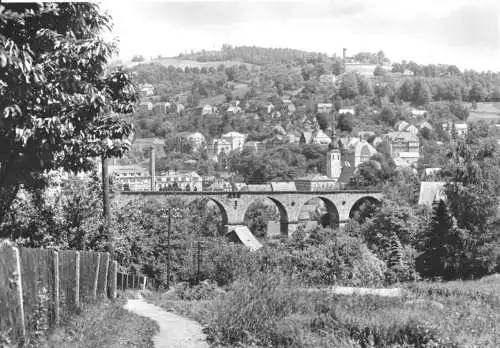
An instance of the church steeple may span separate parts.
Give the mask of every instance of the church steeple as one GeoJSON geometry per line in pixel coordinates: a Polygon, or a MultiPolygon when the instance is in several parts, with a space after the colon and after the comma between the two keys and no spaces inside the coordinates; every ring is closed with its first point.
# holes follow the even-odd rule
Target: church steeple
{"type": "Polygon", "coordinates": [[[331,141],[329,145],[329,150],[335,149],[339,149],[339,140],[337,139],[336,132],[336,126],[335,111],[332,110],[332,116],[331,135],[331,141]]]}

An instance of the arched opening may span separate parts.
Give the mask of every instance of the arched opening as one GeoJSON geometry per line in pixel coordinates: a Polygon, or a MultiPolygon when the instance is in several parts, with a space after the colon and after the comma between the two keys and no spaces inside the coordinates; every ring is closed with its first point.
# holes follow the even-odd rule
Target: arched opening
{"type": "Polygon", "coordinates": [[[307,201],[301,208],[298,219],[300,224],[308,230],[317,226],[330,227],[335,229],[339,227],[340,220],[339,219],[339,213],[334,203],[325,197],[314,197],[307,201]]]}
{"type": "Polygon", "coordinates": [[[204,198],[200,199],[195,199],[188,204],[189,216],[194,220],[198,220],[201,231],[195,231],[205,236],[222,236],[225,232],[225,227],[228,223],[228,218],[227,213],[223,205],[213,198],[204,198]]]}
{"type": "Polygon", "coordinates": [[[381,203],[377,198],[369,196],[365,196],[357,200],[351,208],[350,210],[349,217],[350,219],[354,219],[360,223],[363,223],[374,214],[377,209],[381,203]]]}
{"type": "Polygon", "coordinates": [[[255,237],[263,239],[277,237],[288,234],[288,215],[285,208],[281,202],[273,198],[265,197],[256,200],[249,205],[246,210],[244,216],[244,222],[255,237]]]}

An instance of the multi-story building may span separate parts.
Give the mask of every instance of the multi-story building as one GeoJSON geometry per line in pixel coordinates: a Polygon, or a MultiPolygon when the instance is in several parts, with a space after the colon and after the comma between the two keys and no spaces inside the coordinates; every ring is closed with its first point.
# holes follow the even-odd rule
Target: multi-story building
{"type": "Polygon", "coordinates": [[[409,132],[389,132],[383,136],[384,140],[389,144],[390,149],[391,157],[396,160],[396,163],[401,166],[405,166],[413,164],[417,162],[419,158],[419,145],[420,145],[418,136],[409,132]]]}
{"type": "Polygon", "coordinates": [[[207,144],[207,150],[210,155],[214,157],[220,156],[218,155],[222,153],[228,154],[232,151],[232,147],[231,143],[223,139],[213,139],[212,141],[207,144]]]}
{"type": "Polygon", "coordinates": [[[165,172],[160,172],[160,175],[156,177],[156,190],[159,191],[177,190],[188,191],[202,191],[202,184],[203,182],[202,177],[193,171],[167,171],[165,172]]]}
{"type": "Polygon", "coordinates": [[[318,103],[317,106],[317,112],[320,113],[330,113],[333,109],[333,104],[331,103],[318,103]]]}
{"type": "Polygon", "coordinates": [[[223,134],[221,138],[226,141],[231,145],[231,151],[240,150],[242,150],[247,136],[246,134],[242,134],[237,132],[228,132],[230,133],[223,134]]]}
{"type": "Polygon", "coordinates": [[[377,150],[369,143],[365,140],[357,137],[349,137],[345,138],[340,138],[340,149],[342,161],[342,166],[356,168],[361,164],[367,161],[374,155],[377,153],[377,150]]]}

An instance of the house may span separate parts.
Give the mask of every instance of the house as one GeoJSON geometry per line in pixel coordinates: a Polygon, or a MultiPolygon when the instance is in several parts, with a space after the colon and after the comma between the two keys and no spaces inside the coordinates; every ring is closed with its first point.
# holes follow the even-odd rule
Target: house
{"type": "Polygon", "coordinates": [[[410,126],[411,125],[407,122],[402,120],[400,121],[399,121],[395,124],[394,129],[397,131],[401,131],[399,132],[405,131],[408,126],[410,126]]]}
{"type": "Polygon", "coordinates": [[[331,143],[331,138],[322,131],[324,130],[319,129],[318,130],[314,132],[312,137],[311,142],[313,144],[323,145],[327,145],[331,143]]]}
{"type": "Polygon", "coordinates": [[[405,130],[407,132],[411,133],[415,135],[418,135],[419,133],[419,129],[413,125],[409,125],[405,130]]]}
{"type": "Polygon", "coordinates": [[[216,114],[218,111],[219,110],[215,107],[208,105],[206,105],[202,107],[201,112],[202,115],[209,115],[216,114]]]}
{"type": "Polygon", "coordinates": [[[242,244],[252,251],[256,251],[260,249],[262,245],[255,237],[251,232],[247,226],[243,225],[234,225],[228,227],[228,232],[226,236],[230,241],[235,243],[242,244]]]}
{"type": "Polygon", "coordinates": [[[414,74],[414,72],[408,69],[405,69],[402,74],[406,76],[413,76],[414,74]]]}
{"type": "Polygon", "coordinates": [[[392,148],[392,153],[405,152],[419,152],[419,146],[420,144],[418,136],[408,132],[390,132],[386,134],[385,133],[384,137],[390,144],[392,148]]]}
{"type": "Polygon", "coordinates": [[[370,77],[374,76],[374,72],[377,65],[373,64],[353,63],[346,63],[344,64],[345,72],[347,73],[351,72],[355,72],[363,76],[370,77]]]}
{"type": "Polygon", "coordinates": [[[147,191],[151,190],[151,176],[148,170],[138,165],[109,165],[109,172],[113,185],[117,186],[119,190],[128,191],[147,191]]]}
{"type": "Polygon", "coordinates": [[[195,133],[186,133],[185,138],[193,145],[193,149],[194,151],[198,151],[203,148],[203,147],[206,143],[206,139],[204,135],[202,133],[198,132],[193,132],[195,133]]]}
{"type": "Polygon", "coordinates": [[[421,183],[418,204],[421,205],[425,205],[432,209],[433,203],[438,201],[446,199],[444,188],[447,182],[426,181],[422,181],[421,183]]]}
{"type": "Polygon", "coordinates": [[[216,158],[222,153],[226,154],[226,155],[230,153],[232,149],[231,147],[231,143],[223,139],[214,139],[209,143],[207,145],[207,150],[209,154],[216,158]]]}
{"type": "Polygon", "coordinates": [[[245,142],[243,146],[244,149],[250,149],[254,152],[256,153],[260,153],[265,151],[267,147],[267,144],[263,142],[259,141],[248,141],[250,142],[245,142]]]}
{"type": "Polygon", "coordinates": [[[155,93],[153,85],[152,85],[148,83],[144,83],[139,86],[140,92],[143,96],[150,97],[148,96],[153,96],[155,93]]]}
{"type": "Polygon", "coordinates": [[[353,116],[355,115],[355,110],[352,108],[343,108],[338,111],[339,116],[341,114],[349,114],[353,116]]]}
{"type": "Polygon", "coordinates": [[[242,112],[242,109],[238,106],[231,105],[227,108],[227,112],[230,113],[234,114],[238,114],[242,112]]]}
{"type": "Polygon", "coordinates": [[[339,139],[340,147],[340,151],[342,162],[342,167],[351,167],[355,169],[362,163],[368,161],[371,157],[377,153],[377,150],[369,143],[365,140],[357,137],[347,137],[339,139]]]}
{"type": "Polygon", "coordinates": [[[183,104],[179,103],[178,103],[175,105],[177,114],[180,114],[184,112],[185,108],[183,104]]]}
{"type": "Polygon", "coordinates": [[[156,176],[156,190],[161,191],[177,190],[188,191],[202,191],[202,186],[203,181],[202,177],[193,171],[174,171],[170,170],[165,172],[160,172],[160,176],[156,176]]]}
{"type": "Polygon", "coordinates": [[[291,143],[298,143],[300,140],[301,135],[297,133],[293,132],[290,132],[286,134],[287,139],[288,137],[288,142],[291,143]]]}
{"type": "Polygon", "coordinates": [[[246,139],[247,135],[236,132],[230,132],[225,134],[220,137],[231,145],[231,151],[243,149],[243,145],[246,139]]]}
{"type": "Polygon", "coordinates": [[[278,124],[279,125],[274,126],[272,130],[274,133],[284,135],[288,134],[286,132],[286,131],[283,126],[278,124]]]}
{"type": "Polygon", "coordinates": [[[423,121],[418,124],[418,128],[421,132],[424,129],[428,129],[429,131],[433,131],[433,128],[431,124],[427,121],[423,121]]]}
{"type": "Polygon", "coordinates": [[[416,109],[411,109],[411,116],[415,118],[418,117],[426,117],[427,113],[427,111],[426,110],[416,109]]]}
{"type": "Polygon", "coordinates": [[[466,135],[468,130],[468,127],[466,123],[459,123],[447,122],[442,124],[442,129],[448,133],[450,135],[452,135],[452,132],[455,132],[457,136],[462,137],[466,135]]]}
{"type": "Polygon", "coordinates": [[[309,131],[303,131],[301,134],[299,141],[300,144],[310,144],[312,140],[313,136],[313,133],[309,131]]]}
{"type": "Polygon", "coordinates": [[[384,140],[388,143],[390,147],[391,157],[396,160],[396,158],[400,162],[402,166],[407,166],[406,164],[410,165],[416,163],[419,158],[419,150],[420,142],[418,136],[409,132],[389,132],[383,136],[384,140]]]}
{"type": "Polygon", "coordinates": [[[434,176],[439,174],[442,170],[442,168],[425,168],[424,173],[425,173],[425,177],[434,176]]]}
{"type": "Polygon", "coordinates": [[[317,106],[317,112],[320,113],[330,113],[333,109],[333,104],[331,103],[318,103],[317,106]]]}

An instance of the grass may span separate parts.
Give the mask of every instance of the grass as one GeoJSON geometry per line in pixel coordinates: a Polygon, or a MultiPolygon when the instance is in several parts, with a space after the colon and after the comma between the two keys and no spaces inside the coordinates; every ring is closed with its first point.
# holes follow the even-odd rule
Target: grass
{"type": "Polygon", "coordinates": [[[43,345],[43,347],[76,347],[80,348],[115,347],[141,347],[146,348],[153,347],[152,337],[155,335],[159,328],[155,321],[133,314],[122,308],[125,302],[123,298],[115,301],[104,301],[93,305],[89,305],[82,309],[80,313],[68,319],[68,321],[54,331],[43,345]]]}
{"type": "Polygon", "coordinates": [[[244,344],[262,347],[454,347],[500,347],[500,277],[494,276],[475,281],[435,282],[416,282],[404,286],[404,296],[397,298],[386,298],[375,296],[349,296],[335,295],[326,289],[313,292],[301,290],[281,277],[268,274],[261,274],[251,279],[234,283],[226,293],[217,295],[210,299],[189,301],[181,300],[172,291],[167,294],[152,294],[148,301],[201,322],[213,346],[233,346],[244,344]]]}

